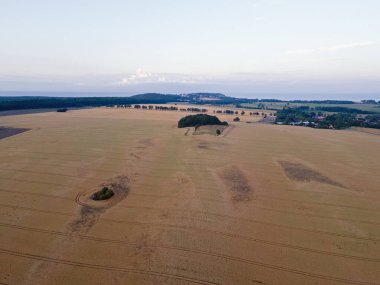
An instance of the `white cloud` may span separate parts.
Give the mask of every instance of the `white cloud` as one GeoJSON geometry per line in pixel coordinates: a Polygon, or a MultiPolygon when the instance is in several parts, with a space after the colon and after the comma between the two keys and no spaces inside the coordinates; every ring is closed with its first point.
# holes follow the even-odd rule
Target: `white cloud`
{"type": "Polygon", "coordinates": [[[119,83],[122,85],[126,85],[134,83],[144,82],[149,81],[150,78],[152,78],[153,74],[145,72],[140,68],[138,69],[137,69],[135,73],[130,75],[126,77],[121,79],[119,83]]]}
{"type": "Polygon", "coordinates": [[[125,86],[128,85],[132,85],[158,83],[179,83],[179,84],[195,83],[198,81],[203,79],[203,77],[196,78],[196,76],[187,74],[176,74],[154,73],[145,72],[141,69],[139,69],[134,73],[117,80],[116,85],[121,85],[125,86]]]}
{"type": "Polygon", "coordinates": [[[337,45],[331,46],[327,46],[315,48],[305,49],[299,49],[291,50],[287,51],[287,54],[311,54],[325,52],[334,52],[342,50],[355,48],[371,46],[375,44],[375,42],[373,41],[367,41],[365,42],[359,42],[344,44],[337,45]]]}

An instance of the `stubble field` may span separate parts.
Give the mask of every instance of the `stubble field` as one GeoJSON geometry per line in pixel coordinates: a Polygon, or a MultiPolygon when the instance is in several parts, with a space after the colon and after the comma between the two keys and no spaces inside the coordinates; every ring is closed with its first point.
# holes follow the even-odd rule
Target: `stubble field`
{"type": "Polygon", "coordinates": [[[259,117],[241,116],[243,122],[232,123],[233,116],[218,116],[232,124],[219,136],[204,134],[192,135],[192,130],[177,129],[177,121],[186,114],[181,112],[98,108],[58,113],[52,112],[1,117],[0,126],[31,130],[0,139],[0,284],[279,284],[380,284],[380,135],[375,132],[337,131],[244,122],[258,121],[259,117]],[[116,195],[108,201],[93,202],[89,197],[104,186],[115,188],[116,195]]]}

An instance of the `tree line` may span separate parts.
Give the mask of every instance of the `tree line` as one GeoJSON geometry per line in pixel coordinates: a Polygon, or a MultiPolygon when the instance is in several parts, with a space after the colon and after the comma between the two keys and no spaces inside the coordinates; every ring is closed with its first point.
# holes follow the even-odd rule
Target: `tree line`
{"type": "Polygon", "coordinates": [[[329,129],[343,129],[348,128],[353,126],[362,127],[375,128],[380,129],[380,114],[370,114],[366,116],[360,115],[354,112],[338,112],[331,114],[326,114],[320,111],[316,112],[315,111],[311,111],[309,107],[305,106],[293,108],[286,107],[281,110],[277,112],[276,121],[274,122],[278,124],[293,125],[304,126],[316,128],[329,129]]]}

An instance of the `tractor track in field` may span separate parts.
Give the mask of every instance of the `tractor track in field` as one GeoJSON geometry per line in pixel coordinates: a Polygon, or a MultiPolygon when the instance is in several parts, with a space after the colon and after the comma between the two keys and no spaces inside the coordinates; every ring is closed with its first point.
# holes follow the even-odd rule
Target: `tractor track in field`
{"type": "MultiPolygon", "coordinates": [[[[284,193],[289,192],[300,192],[306,194],[316,194],[321,195],[319,194],[328,195],[350,198],[359,199],[376,200],[380,201],[380,197],[366,196],[366,197],[355,195],[351,195],[335,193],[319,191],[292,190],[288,189],[284,190],[278,190],[278,189],[275,191],[284,193]]],[[[145,186],[150,187],[154,187],[154,185],[153,184],[143,183],[138,183],[137,185],[145,186]]],[[[200,179],[196,181],[205,182],[210,182],[207,179],[201,180],[200,179]]],[[[209,187],[206,189],[216,189],[218,188],[209,187]]],[[[197,189],[204,189],[201,187],[197,187],[197,189]]],[[[159,176],[155,176],[151,175],[150,177],[157,177],[159,176]]],[[[143,194],[138,194],[141,195],[145,195],[143,194]]]]}
{"type": "MultiPolygon", "coordinates": [[[[277,224],[268,222],[249,219],[241,217],[202,211],[191,210],[175,209],[153,207],[135,206],[127,206],[119,205],[119,207],[130,209],[160,210],[165,210],[182,212],[195,213],[201,214],[223,218],[228,218],[234,220],[241,221],[249,223],[261,224],[266,226],[282,228],[286,229],[295,230],[317,234],[321,234],[340,237],[353,239],[360,240],[375,241],[380,241],[380,238],[364,237],[346,234],[342,234],[325,231],[314,230],[297,227],[277,224]]],[[[53,195],[28,192],[23,191],[21,192],[18,191],[15,193],[23,195],[25,194],[29,195],[46,197],[51,198],[62,199],[71,201],[75,201],[77,200],[72,198],[53,195]]],[[[0,191],[8,192],[12,193],[16,191],[0,189],[0,191]]],[[[18,206],[14,206],[15,209],[18,206]]]]}
{"type": "MultiPolygon", "coordinates": [[[[273,209],[262,207],[256,207],[256,209],[267,211],[271,211],[276,212],[283,213],[291,215],[295,215],[299,216],[317,218],[336,220],[340,220],[345,221],[367,224],[379,226],[380,222],[366,221],[341,217],[334,217],[321,215],[313,214],[301,213],[284,210],[273,209]]],[[[228,203],[228,201],[219,200],[203,198],[203,200],[208,200],[213,202],[222,203],[228,203]]],[[[174,196],[166,196],[168,198],[174,198],[174,196]]],[[[145,194],[132,194],[135,195],[143,195],[145,194]]],[[[59,186],[64,186],[66,185],[59,184],[59,186]]],[[[144,195],[146,196],[154,196],[154,195],[144,195]]],[[[32,183],[33,183],[33,181],[26,181],[32,183]]],[[[373,209],[369,209],[370,212],[373,209]]],[[[13,180],[11,179],[6,179],[9,180],[13,180]]]]}
{"type": "Polygon", "coordinates": [[[57,173],[45,172],[37,171],[22,169],[3,168],[2,168],[0,168],[0,171],[7,171],[16,172],[29,173],[36,174],[51,175],[67,177],[74,178],[79,178],[79,176],[75,175],[66,174],[62,173],[57,173]]]}
{"type": "MultiPolygon", "coordinates": [[[[336,207],[347,208],[364,211],[380,212],[380,209],[366,208],[349,205],[336,204],[332,203],[318,202],[313,202],[294,199],[290,199],[270,196],[261,194],[256,194],[256,197],[262,197],[266,199],[278,200],[283,201],[297,203],[315,205],[321,206],[336,207]]],[[[50,185],[64,187],[69,187],[70,185],[41,181],[30,180],[26,179],[14,179],[10,178],[0,177],[0,180],[14,181],[21,182],[50,185]]],[[[150,196],[158,197],[163,198],[177,198],[177,196],[163,195],[156,195],[136,193],[131,193],[131,195],[150,196]]],[[[227,201],[214,199],[202,198],[205,200],[220,203],[230,203],[227,201]]],[[[191,195],[190,197],[186,197],[186,199],[195,199],[191,195]]],[[[72,178],[81,178],[78,176],[72,176],[72,178]]],[[[58,174],[50,174],[53,175],[60,175],[58,174]]]]}
{"type": "MultiPolygon", "coordinates": [[[[2,223],[0,221],[0,226],[3,227],[13,228],[31,232],[36,232],[55,235],[68,237],[89,240],[96,242],[110,243],[117,244],[124,244],[134,246],[139,245],[136,243],[119,240],[103,238],[94,237],[86,235],[74,234],[63,232],[42,229],[30,227],[26,227],[17,225],[2,223]]],[[[146,247],[154,248],[171,249],[180,251],[191,252],[211,256],[215,256],[224,259],[232,260],[250,264],[252,260],[240,258],[222,254],[206,251],[181,247],[165,245],[161,244],[162,245],[151,245],[146,247]]],[[[334,254],[334,256],[358,260],[373,262],[380,262],[380,258],[371,258],[341,254],[334,254]]],[[[331,252],[316,250],[320,253],[327,254],[331,255],[331,252]]],[[[294,247],[301,248],[296,246],[294,247]]]]}
{"type": "MultiPolygon", "coordinates": [[[[273,209],[262,207],[256,207],[256,209],[267,211],[270,211],[283,213],[292,215],[308,217],[325,219],[338,220],[353,222],[373,225],[380,226],[380,222],[376,222],[359,220],[340,217],[335,217],[320,215],[313,214],[299,213],[285,210],[281,210],[273,209]]],[[[132,194],[132,193],[128,195],[137,195],[148,196],[165,198],[177,198],[179,197],[173,196],[160,195],[140,194],[132,194]]],[[[202,200],[214,202],[219,203],[224,203],[228,204],[230,202],[229,201],[210,199],[206,198],[202,198],[202,200]]],[[[195,197],[188,197],[188,199],[192,199],[195,197]]]]}
{"type": "Polygon", "coordinates": [[[376,222],[359,220],[347,218],[339,217],[334,217],[321,215],[313,214],[299,213],[285,210],[281,210],[273,209],[262,207],[257,207],[257,209],[268,211],[276,212],[286,214],[299,216],[315,218],[327,219],[334,220],[339,220],[352,222],[366,224],[380,226],[380,222],[376,222]]]}
{"type": "MultiPolygon", "coordinates": [[[[82,167],[67,165],[58,164],[44,163],[38,163],[38,164],[34,166],[44,166],[57,168],[68,169],[73,169],[77,170],[81,168],[82,167]]],[[[114,171],[109,169],[102,168],[101,171],[107,173],[114,173],[114,171]]],[[[97,169],[91,168],[87,168],[86,166],[86,169],[91,170],[95,170],[97,169]]],[[[14,169],[15,171],[19,171],[19,169],[14,169]]],[[[48,174],[54,174],[52,173],[45,173],[48,174]]],[[[7,170],[6,168],[5,170],[7,170]]]]}
{"type": "Polygon", "coordinates": [[[186,128],[186,133],[185,131],[184,136],[189,136],[189,132],[191,131],[191,128],[186,128]]]}
{"type": "Polygon", "coordinates": [[[42,197],[58,199],[73,201],[74,201],[74,199],[70,197],[66,197],[57,195],[50,194],[36,193],[28,191],[23,191],[9,190],[1,188],[0,187],[0,192],[4,192],[13,194],[24,195],[28,195],[42,197]]]}
{"type": "Polygon", "coordinates": [[[229,126],[223,131],[221,136],[223,137],[227,137],[235,128],[237,126],[229,124],[229,126]]]}
{"type": "MultiPolygon", "coordinates": [[[[156,208],[140,206],[129,206],[119,205],[119,207],[133,209],[143,209],[166,210],[184,212],[204,214],[217,217],[226,218],[252,223],[260,224],[269,226],[301,231],[319,234],[322,234],[347,238],[355,239],[359,240],[380,241],[380,238],[362,237],[353,235],[333,233],[333,232],[313,230],[290,226],[282,225],[261,221],[254,220],[241,217],[227,215],[209,212],[197,211],[193,210],[171,209],[156,208]]],[[[68,197],[64,197],[55,195],[47,194],[35,193],[23,191],[14,191],[2,189],[0,187],[0,192],[16,193],[22,195],[26,194],[28,195],[59,199],[73,201],[79,205],[84,206],[87,204],[82,203],[79,198],[80,194],[75,197],[75,199],[68,197]]],[[[24,207],[13,206],[2,204],[0,206],[16,208],[22,209],[24,207]]],[[[35,211],[41,211],[33,208],[26,208],[26,210],[35,211]]],[[[364,221],[352,220],[356,222],[367,223],[372,223],[367,221],[364,221]]],[[[131,193],[128,195],[141,195],[145,196],[145,194],[135,194],[131,193]]],[[[271,211],[272,209],[261,208],[266,211],[271,211]]],[[[64,215],[67,213],[59,212],[60,215],[64,215]]],[[[294,214],[299,215],[298,213],[291,212],[290,214],[294,214]]],[[[277,212],[279,211],[283,212],[285,211],[277,210],[272,210],[277,212]]],[[[329,217],[332,219],[338,219],[339,218],[329,217]]],[[[326,215],[321,217],[326,219],[326,215]]],[[[321,218],[318,214],[317,218],[321,218]]],[[[307,215],[305,214],[300,214],[301,215],[307,215]]],[[[69,214],[67,215],[73,216],[69,214]]],[[[311,216],[314,217],[315,215],[311,216]]]]}
{"type": "MultiPolygon", "coordinates": [[[[370,258],[343,254],[320,250],[287,244],[286,243],[274,242],[250,237],[236,234],[229,233],[217,230],[212,230],[204,228],[199,228],[184,226],[170,224],[158,223],[147,223],[132,221],[121,220],[117,220],[105,218],[101,218],[101,220],[106,221],[122,224],[127,224],[139,226],[146,226],[161,227],[165,228],[186,230],[199,231],[224,236],[228,238],[232,238],[269,245],[270,246],[293,249],[311,253],[333,256],[349,259],[355,260],[359,260],[373,262],[380,262],[380,259],[370,258]]],[[[36,211],[41,212],[76,217],[77,215],[69,213],[41,210],[36,211]]],[[[31,210],[30,208],[20,207],[14,207],[17,208],[31,210]]]]}
{"type": "Polygon", "coordinates": [[[335,207],[339,207],[352,209],[359,210],[367,211],[380,212],[380,209],[376,209],[359,207],[350,205],[335,204],[331,203],[317,202],[304,201],[295,199],[291,199],[275,197],[267,195],[257,194],[256,195],[257,197],[261,197],[273,200],[279,200],[283,201],[299,203],[306,204],[317,205],[335,207]]]}
{"type": "Polygon", "coordinates": [[[139,269],[126,268],[87,263],[55,258],[39,255],[22,252],[8,250],[4,249],[0,249],[0,253],[18,257],[48,262],[82,268],[98,269],[108,271],[131,273],[145,275],[155,276],[159,278],[168,278],[180,281],[190,282],[194,284],[211,285],[216,285],[221,283],[214,282],[201,280],[184,276],[166,273],[164,273],[139,269]]]}
{"type": "Polygon", "coordinates": [[[314,230],[297,227],[277,224],[268,222],[249,219],[241,217],[215,213],[202,211],[190,210],[175,209],[167,208],[159,208],[139,206],[126,206],[120,205],[120,207],[128,209],[139,209],[165,211],[174,211],[190,213],[196,213],[205,215],[231,219],[233,220],[246,222],[249,223],[259,224],[272,227],[277,227],[286,229],[295,230],[312,233],[319,234],[355,239],[360,240],[374,241],[375,242],[380,241],[380,238],[362,237],[353,235],[336,233],[325,231],[314,230]]]}
{"type": "MultiPolygon", "coordinates": [[[[190,282],[196,284],[215,285],[219,283],[201,280],[179,275],[165,273],[145,270],[124,268],[120,267],[108,266],[101,265],[54,258],[50,257],[22,252],[8,250],[0,248],[0,253],[14,256],[60,264],[83,268],[99,269],[109,271],[115,271],[131,273],[148,275],[173,279],[190,282]]],[[[319,274],[291,268],[265,263],[258,261],[246,261],[250,264],[257,266],[279,271],[310,277],[330,281],[339,282],[347,284],[368,285],[379,285],[380,283],[376,283],[372,282],[355,280],[319,274]]],[[[219,256],[219,254],[215,254],[214,256],[219,256]]]]}
{"type": "MultiPolygon", "coordinates": [[[[322,206],[335,207],[347,208],[364,211],[380,212],[380,209],[366,208],[349,205],[335,204],[331,203],[317,202],[313,202],[300,200],[283,198],[270,196],[261,194],[255,194],[255,198],[256,197],[260,198],[261,197],[266,199],[277,200],[295,203],[306,204],[322,206]]],[[[156,195],[137,193],[131,193],[131,195],[138,196],[149,196],[163,198],[178,198],[178,196],[162,195],[156,195]]],[[[205,198],[201,198],[204,200],[219,203],[229,203],[229,201],[223,200],[205,198]]],[[[192,196],[186,197],[182,196],[183,198],[188,199],[196,199],[192,196]]]]}

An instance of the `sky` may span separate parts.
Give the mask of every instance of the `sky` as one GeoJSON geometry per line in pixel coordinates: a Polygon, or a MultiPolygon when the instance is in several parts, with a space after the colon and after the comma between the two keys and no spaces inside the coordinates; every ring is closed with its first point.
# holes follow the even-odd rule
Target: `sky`
{"type": "Polygon", "coordinates": [[[321,0],[317,1],[293,0],[80,0],[0,0],[0,91],[59,92],[119,92],[126,94],[149,92],[173,93],[204,92],[218,92],[241,97],[263,97],[301,99],[380,99],[380,0],[321,0]]]}

